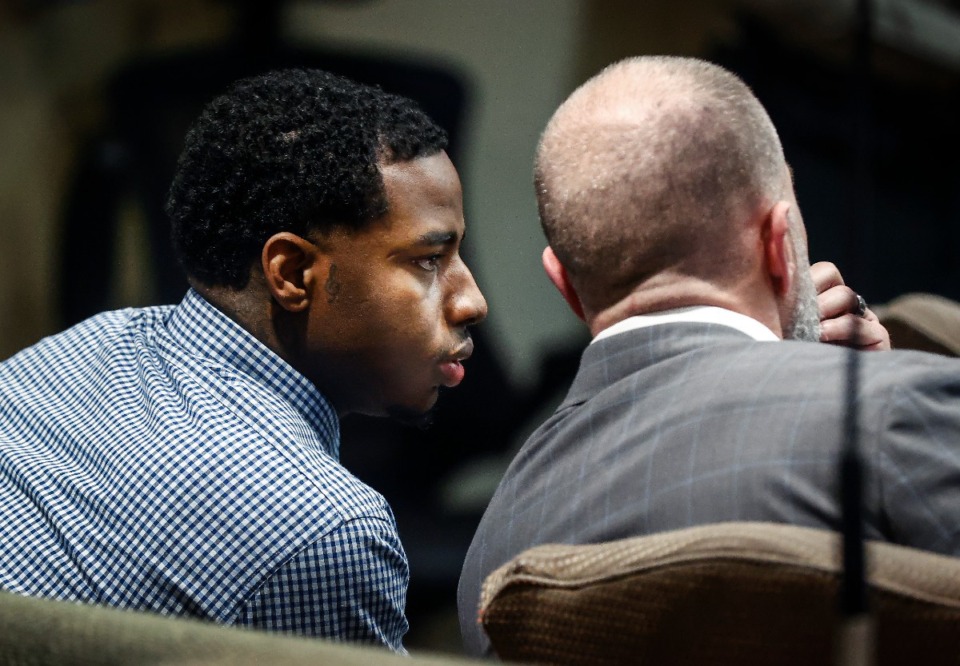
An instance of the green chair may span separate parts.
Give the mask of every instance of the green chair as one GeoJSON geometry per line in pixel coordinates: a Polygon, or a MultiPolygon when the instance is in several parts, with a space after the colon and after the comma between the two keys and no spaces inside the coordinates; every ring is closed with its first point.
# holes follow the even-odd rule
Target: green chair
{"type": "Polygon", "coordinates": [[[404,657],[376,647],[352,645],[325,640],[285,636],[247,629],[222,626],[196,620],[47,599],[33,598],[0,591],[0,663],[4,666],[194,666],[239,666],[266,665],[289,666],[330,664],[347,666],[376,665],[412,666],[421,664],[439,666],[470,663],[454,657],[428,656],[404,657]]]}

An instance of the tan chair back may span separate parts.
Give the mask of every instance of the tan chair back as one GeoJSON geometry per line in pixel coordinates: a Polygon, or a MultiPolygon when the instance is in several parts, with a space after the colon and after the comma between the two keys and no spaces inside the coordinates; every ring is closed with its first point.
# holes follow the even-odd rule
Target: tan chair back
{"type": "MultiPolygon", "coordinates": [[[[723,523],[593,545],[545,545],[528,550],[487,577],[482,594],[479,618],[498,656],[504,659],[549,664],[673,664],[804,665],[833,663],[838,616],[836,600],[840,577],[840,545],[838,536],[829,531],[765,523],[723,523]]],[[[960,664],[960,560],[889,544],[869,542],[867,551],[877,665],[960,664]]]]}

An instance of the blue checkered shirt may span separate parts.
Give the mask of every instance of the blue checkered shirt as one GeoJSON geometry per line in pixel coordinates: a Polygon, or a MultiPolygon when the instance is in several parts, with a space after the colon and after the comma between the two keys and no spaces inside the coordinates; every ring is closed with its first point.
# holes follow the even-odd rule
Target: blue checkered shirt
{"type": "Polygon", "coordinates": [[[344,640],[384,644],[400,652],[407,625],[403,610],[410,571],[386,500],[339,465],[339,424],[335,412],[314,386],[262,344],[191,290],[180,305],[107,312],[42,341],[0,365],[0,588],[19,593],[206,618],[221,623],[344,640]]]}

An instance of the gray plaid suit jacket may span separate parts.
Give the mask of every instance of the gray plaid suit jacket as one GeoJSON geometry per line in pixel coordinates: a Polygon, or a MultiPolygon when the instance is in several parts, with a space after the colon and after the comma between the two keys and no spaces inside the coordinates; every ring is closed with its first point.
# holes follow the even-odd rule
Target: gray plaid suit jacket
{"type": "MultiPolygon", "coordinates": [[[[737,520],[769,521],[830,528],[839,526],[838,459],[843,439],[847,354],[855,353],[829,345],[794,342],[759,342],[732,328],[714,324],[676,323],[638,329],[593,342],[584,352],[578,373],[563,404],[527,441],[509,467],[483,517],[466,558],[458,594],[461,627],[468,653],[483,654],[489,646],[475,619],[480,587],[488,573],[528,547],[545,543],[592,543],[708,523],[737,520]]],[[[867,537],[960,556],[960,360],[914,352],[860,353],[859,416],[861,451],[866,464],[865,503],[867,537]]]]}

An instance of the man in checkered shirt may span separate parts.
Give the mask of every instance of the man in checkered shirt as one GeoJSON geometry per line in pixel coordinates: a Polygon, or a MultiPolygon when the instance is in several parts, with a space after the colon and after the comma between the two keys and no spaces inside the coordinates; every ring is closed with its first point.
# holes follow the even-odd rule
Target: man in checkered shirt
{"type": "Polygon", "coordinates": [[[473,346],[466,328],[484,319],[487,305],[459,254],[464,228],[459,177],[445,152],[446,134],[409,101],[323,72],[290,70],[242,80],[206,108],[187,136],[168,201],[175,245],[192,287],[179,305],[105,312],[0,363],[0,588],[13,592],[205,618],[225,624],[380,644],[402,652],[408,567],[391,512],[383,498],[339,465],[339,418],[351,412],[418,420],[434,406],[439,387],[459,384],[473,346]]]}

